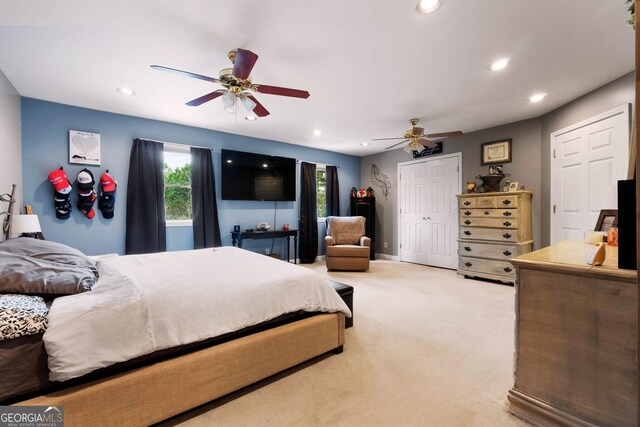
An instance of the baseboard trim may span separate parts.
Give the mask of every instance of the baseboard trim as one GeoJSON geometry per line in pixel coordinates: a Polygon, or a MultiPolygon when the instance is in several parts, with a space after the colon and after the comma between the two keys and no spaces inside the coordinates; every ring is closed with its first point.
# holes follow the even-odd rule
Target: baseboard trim
{"type": "Polygon", "coordinates": [[[570,414],[534,397],[515,389],[510,389],[508,395],[508,399],[510,403],[509,412],[518,417],[536,426],[547,426],[554,425],[583,427],[596,427],[596,425],[570,414]]]}
{"type": "Polygon", "coordinates": [[[376,253],[376,259],[384,260],[397,261],[399,262],[400,261],[400,257],[398,256],[391,255],[379,253],[376,253]]]}

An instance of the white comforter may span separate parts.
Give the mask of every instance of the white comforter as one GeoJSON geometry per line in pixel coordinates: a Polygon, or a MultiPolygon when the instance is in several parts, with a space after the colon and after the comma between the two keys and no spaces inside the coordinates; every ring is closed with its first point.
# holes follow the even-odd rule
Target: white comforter
{"type": "Polygon", "coordinates": [[[99,262],[100,279],[91,292],[55,299],[47,319],[49,323],[43,339],[46,347],[51,380],[62,381],[81,376],[94,370],[162,349],[194,342],[244,328],[291,312],[302,311],[343,312],[350,316],[348,307],[322,276],[308,269],[234,247],[223,247],[213,249],[105,258],[99,262]]]}

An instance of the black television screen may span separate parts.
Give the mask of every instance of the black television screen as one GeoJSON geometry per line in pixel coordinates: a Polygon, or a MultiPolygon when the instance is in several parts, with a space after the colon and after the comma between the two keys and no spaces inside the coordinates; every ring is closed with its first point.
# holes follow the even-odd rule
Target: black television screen
{"type": "Polygon", "coordinates": [[[222,200],[255,200],[278,201],[296,201],[295,193],[296,159],[228,150],[222,149],[222,200]]]}

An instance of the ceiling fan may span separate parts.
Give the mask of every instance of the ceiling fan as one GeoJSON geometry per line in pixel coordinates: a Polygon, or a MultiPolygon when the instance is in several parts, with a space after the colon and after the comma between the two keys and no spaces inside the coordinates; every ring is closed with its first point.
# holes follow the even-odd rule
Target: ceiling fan
{"type": "MultiPolygon", "coordinates": [[[[217,90],[185,103],[189,106],[198,106],[222,96],[223,108],[230,113],[236,113],[240,102],[249,112],[253,112],[257,117],[264,117],[270,114],[268,110],[252,95],[250,91],[267,94],[301,98],[307,98],[311,95],[307,91],[259,84],[254,84],[251,79],[250,74],[258,58],[257,54],[245,49],[237,49],[229,52],[228,56],[234,68],[224,68],[219,73],[219,78],[215,78],[190,72],[157,65],[151,65],[151,69],[176,73],[181,75],[206,81],[220,84],[225,88],[217,90]]],[[[246,118],[251,120],[252,115],[246,118]]]]}
{"type": "Polygon", "coordinates": [[[406,131],[403,137],[397,138],[383,138],[373,139],[373,141],[402,139],[403,140],[384,149],[387,150],[406,142],[410,143],[403,149],[408,153],[415,151],[422,151],[424,147],[431,148],[437,147],[437,144],[431,140],[463,135],[463,131],[454,131],[441,133],[427,134],[424,133],[424,129],[420,127],[415,127],[420,119],[414,118],[409,120],[413,128],[406,131]]]}

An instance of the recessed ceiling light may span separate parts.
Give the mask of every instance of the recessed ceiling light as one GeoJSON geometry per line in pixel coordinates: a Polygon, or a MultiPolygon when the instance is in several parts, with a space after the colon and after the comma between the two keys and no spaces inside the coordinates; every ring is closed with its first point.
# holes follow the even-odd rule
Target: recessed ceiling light
{"type": "Polygon", "coordinates": [[[535,103],[541,102],[547,95],[546,93],[538,93],[540,94],[536,94],[530,97],[530,102],[535,103]]]}
{"type": "Polygon", "coordinates": [[[366,147],[367,146],[370,144],[368,142],[364,142],[362,143],[361,144],[361,145],[366,147]]]}
{"type": "Polygon", "coordinates": [[[501,70],[505,68],[509,65],[511,59],[507,58],[502,58],[495,61],[491,64],[488,67],[490,71],[497,71],[501,70]]]}
{"type": "Polygon", "coordinates": [[[135,95],[135,91],[129,88],[123,87],[118,87],[117,90],[119,92],[122,94],[127,95],[135,95]]]}
{"type": "Polygon", "coordinates": [[[245,120],[251,121],[255,121],[258,119],[255,116],[249,115],[245,117],[245,120]]]}
{"type": "Polygon", "coordinates": [[[229,159],[228,158],[227,163],[232,163],[232,161],[233,160],[229,159]]]}
{"type": "Polygon", "coordinates": [[[268,166],[268,164],[263,164],[262,166],[265,168],[269,167],[268,166]]]}
{"type": "Polygon", "coordinates": [[[317,136],[321,136],[322,134],[322,132],[320,130],[316,129],[313,131],[313,135],[317,137],[317,136]]]}
{"type": "Polygon", "coordinates": [[[418,0],[416,8],[417,12],[423,14],[428,14],[436,11],[442,4],[442,0],[418,0]]]}

